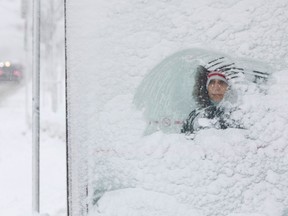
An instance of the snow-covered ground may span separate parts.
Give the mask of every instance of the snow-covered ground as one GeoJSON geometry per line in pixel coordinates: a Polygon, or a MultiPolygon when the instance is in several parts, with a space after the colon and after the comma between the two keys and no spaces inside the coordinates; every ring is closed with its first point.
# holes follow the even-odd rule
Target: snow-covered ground
{"type": "MultiPolygon", "coordinates": [[[[18,84],[6,85],[0,82],[0,87],[5,86],[6,93],[2,95],[0,103],[0,116],[1,120],[0,131],[1,136],[0,149],[0,215],[15,216],[31,215],[32,203],[32,141],[31,128],[26,121],[25,86],[18,86],[18,84]]],[[[63,119],[53,115],[43,108],[41,122],[45,125],[41,133],[41,208],[41,212],[59,216],[66,215],[66,183],[65,140],[63,135],[65,131],[63,119]]],[[[31,109],[29,113],[31,118],[31,109]]]]}

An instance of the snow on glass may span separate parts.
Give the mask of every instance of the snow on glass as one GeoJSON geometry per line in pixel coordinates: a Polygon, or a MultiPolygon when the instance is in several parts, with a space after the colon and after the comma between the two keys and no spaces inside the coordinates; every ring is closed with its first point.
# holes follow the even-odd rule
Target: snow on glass
{"type": "MultiPolygon", "coordinates": [[[[246,77],[234,80],[234,90],[237,94],[237,105],[241,108],[234,113],[234,118],[240,119],[245,129],[233,129],[219,130],[211,128],[197,132],[193,140],[186,139],[184,135],[179,133],[179,129],[169,125],[155,126],[147,135],[147,127],[151,129],[150,118],[156,119],[169,113],[171,118],[170,110],[162,110],[161,100],[156,100],[153,105],[153,94],[158,97],[153,88],[153,84],[165,86],[165,80],[149,79],[153,76],[149,73],[142,83],[152,84],[143,92],[140,84],[141,100],[138,91],[135,99],[138,104],[142,101],[148,100],[144,109],[144,124],[140,113],[131,108],[132,99],[128,96],[119,96],[108,103],[100,114],[99,122],[107,121],[111,123],[110,128],[101,128],[101,142],[91,147],[92,157],[92,180],[90,186],[93,193],[90,198],[96,209],[91,215],[112,215],[120,209],[125,214],[147,213],[166,215],[190,215],[192,211],[194,215],[225,215],[235,212],[276,212],[282,213],[288,201],[285,195],[288,191],[286,182],[288,161],[286,156],[287,138],[283,135],[287,133],[285,126],[288,122],[283,119],[283,107],[272,105],[279,98],[278,94],[273,94],[277,89],[276,79],[281,80],[281,74],[273,74],[268,82],[259,84],[246,77]],[[173,206],[172,210],[167,209],[164,204],[167,200],[173,206]],[[161,104],[160,108],[152,106],[158,102],[161,104]],[[115,209],[110,207],[111,203],[117,203],[115,209]],[[159,200],[154,203],[151,199],[159,200]],[[125,105],[120,101],[126,101],[125,105]],[[113,130],[113,136],[109,135],[113,130]]],[[[253,70],[246,69],[252,66],[258,71],[269,68],[264,64],[260,64],[261,68],[250,60],[247,65],[239,59],[248,72],[253,70]]],[[[183,115],[181,110],[172,117],[182,120],[193,107],[193,100],[183,115]]],[[[204,59],[210,55],[206,51],[203,57],[203,50],[199,58],[204,59]]],[[[176,80],[172,74],[168,83],[176,80]]],[[[194,53],[195,49],[180,53],[194,53]]],[[[199,60],[193,59],[191,64],[195,64],[199,60]]],[[[192,74],[194,69],[187,67],[192,74]]],[[[172,60],[168,57],[164,62],[172,60]]],[[[175,97],[170,97],[177,100],[179,96],[175,97]]],[[[215,58],[213,52],[210,57],[215,58]]]]}
{"type": "Polygon", "coordinates": [[[288,117],[286,112],[288,91],[285,67],[276,65],[287,52],[285,36],[288,32],[288,28],[283,25],[276,25],[283,17],[284,1],[270,2],[265,7],[261,1],[232,1],[228,4],[221,0],[214,1],[206,0],[200,3],[168,1],[127,1],[121,3],[101,2],[101,9],[97,9],[100,3],[89,2],[89,6],[75,2],[68,5],[68,40],[73,46],[68,54],[72,57],[68,64],[70,71],[69,95],[70,105],[70,140],[73,152],[75,173],[71,177],[74,183],[72,198],[76,207],[75,215],[80,205],[82,215],[108,216],[113,215],[220,215],[238,216],[243,215],[272,215],[282,216],[287,214],[288,174],[287,129],[288,117]],[[230,128],[223,130],[211,128],[198,131],[192,140],[179,133],[181,127],[181,123],[195,106],[191,93],[194,82],[193,75],[199,65],[206,65],[213,60],[224,56],[226,62],[232,62],[246,72],[233,81],[232,90],[227,105],[239,108],[232,116],[241,122],[244,129],[230,128]],[[263,82],[254,75],[264,71],[267,76],[263,82]],[[195,44],[206,49],[186,49],[195,44]],[[247,55],[249,59],[239,58],[247,55]],[[88,21],[84,26],[82,20],[88,21]],[[254,57],[263,61],[255,61],[254,57]],[[215,49],[222,52],[211,51],[215,49]]]}

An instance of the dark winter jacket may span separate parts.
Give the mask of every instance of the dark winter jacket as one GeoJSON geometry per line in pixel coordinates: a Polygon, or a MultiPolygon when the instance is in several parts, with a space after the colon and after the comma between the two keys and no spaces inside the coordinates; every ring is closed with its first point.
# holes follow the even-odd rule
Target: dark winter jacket
{"type": "Polygon", "coordinates": [[[184,133],[192,133],[201,129],[205,128],[209,128],[211,127],[219,129],[225,129],[229,127],[230,126],[229,117],[229,113],[225,113],[223,108],[215,106],[216,105],[211,105],[205,108],[193,110],[189,115],[189,116],[184,123],[181,132],[184,133]]]}

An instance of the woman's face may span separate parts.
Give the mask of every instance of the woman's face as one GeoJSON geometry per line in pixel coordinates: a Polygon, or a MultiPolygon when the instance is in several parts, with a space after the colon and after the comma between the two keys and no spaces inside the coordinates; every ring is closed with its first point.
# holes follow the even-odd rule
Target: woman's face
{"type": "Polygon", "coordinates": [[[213,79],[215,80],[211,80],[208,86],[208,95],[211,100],[218,103],[219,102],[223,99],[228,87],[228,84],[225,82],[221,80],[213,79]]]}

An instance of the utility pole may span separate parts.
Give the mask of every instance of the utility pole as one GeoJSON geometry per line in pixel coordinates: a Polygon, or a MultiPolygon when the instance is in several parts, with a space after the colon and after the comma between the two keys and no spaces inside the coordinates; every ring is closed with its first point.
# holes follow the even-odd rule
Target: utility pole
{"type": "Polygon", "coordinates": [[[32,70],[32,209],[33,213],[40,214],[40,19],[40,0],[33,0],[33,43],[32,60],[33,58],[32,65],[33,63],[32,70]]]}

